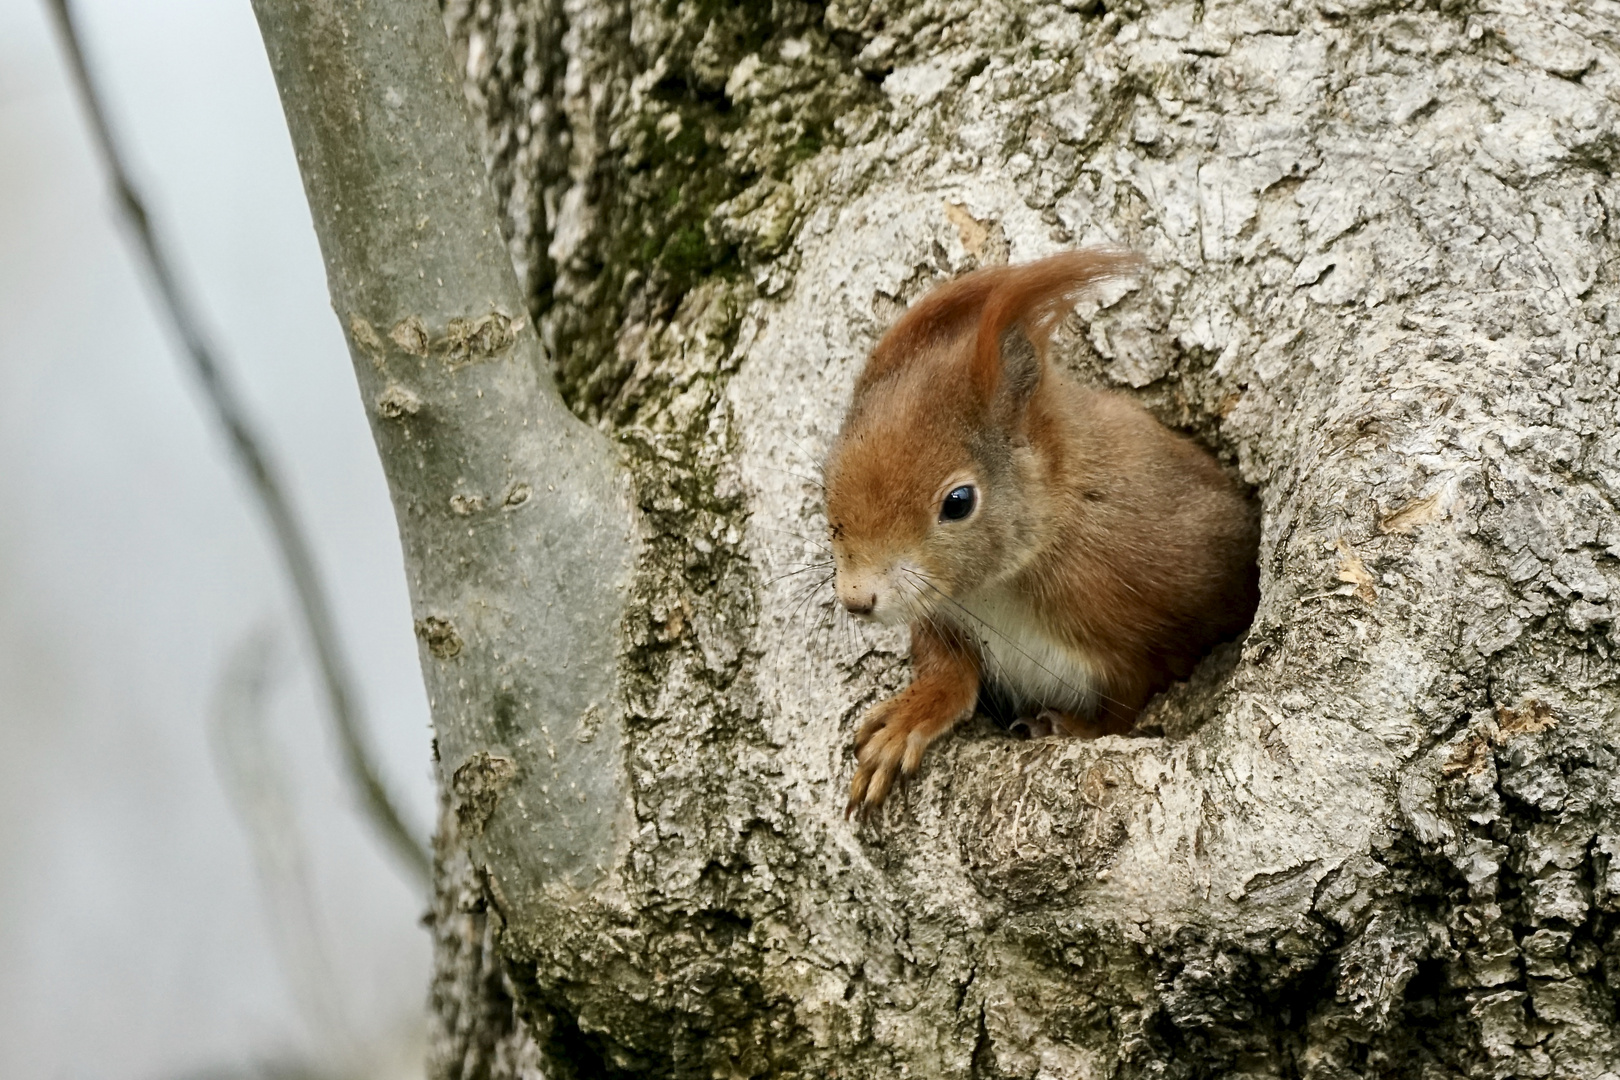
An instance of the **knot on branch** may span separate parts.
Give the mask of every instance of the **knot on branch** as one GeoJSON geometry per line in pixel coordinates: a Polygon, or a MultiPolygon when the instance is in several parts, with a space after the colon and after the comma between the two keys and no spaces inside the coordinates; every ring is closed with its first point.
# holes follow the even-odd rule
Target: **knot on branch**
{"type": "Polygon", "coordinates": [[[437,616],[429,616],[414,623],[415,634],[426,646],[431,654],[441,660],[449,660],[460,654],[464,644],[452,624],[447,619],[437,616]]]}
{"type": "MultiPolygon", "coordinates": [[[[410,315],[396,322],[386,336],[401,352],[420,358],[437,355],[451,370],[499,355],[514,344],[525,323],[523,318],[512,319],[500,311],[492,311],[473,318],[450,318],[446,324],[444,333],[436,337],[421,316],[410,315]]],[[[368,320],[356,314],[349,321],[354,341],[379,369],[387,349],[381,336],[368,320]]]]}
{"type": "Polygon", "coordinates": [[[452,789],[456,800],[455,809],[458,827],[465,838],[479,835],[491,816],[501,793],[517,777],[518,767],[512,759],[479,751],[467,759],[452,775],[452,789]]]}
{"type": "Polygon", "coordinates": [[[523,325],[522,318],[515,321],[498,312],[492,312],[474,319],[450,319],[443,342],[446,352],[446,361],[452,368],[492,357],[508,348],[515,342],[517,333],[523,325]]]}
{"type": "Polygon", "coordinates": [[[387,387],[376,399],[376,410],[379,415],[387,419],[399,419],[408,415],[414,415],[420,410],[421,404],[420,398],[415,393],[397,383],[387,387]]]}
{"type": "Polygon", "coordinates": [[[430,339],[426,328],[421,319],[415,316],[410,316],[397,323],[388,336],[404,351],[414,356],[425,357],[429,354],[430,339]]]}

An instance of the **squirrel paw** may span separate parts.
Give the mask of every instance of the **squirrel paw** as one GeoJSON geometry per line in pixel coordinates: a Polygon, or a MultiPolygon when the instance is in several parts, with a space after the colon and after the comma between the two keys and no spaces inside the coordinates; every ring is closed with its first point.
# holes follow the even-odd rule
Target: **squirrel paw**
{"type": "Polygon", "coordinates": [[[1051,733],[1058,736],[1088,739],[1096,739],[1112,732],[1105,717],[1101,715],[1089,716],[1077,713],[1048,709],[1042,711],[1038,718],[1050,725],[1051,733]]]}
{"type": "Polygon", "coordinates": [[[908,721],[903,710],[897,707],[894,698],[880,703],[869,710],[855,738],[857,764],[845,813],[846,819],[858,811],[864,815],[883,803],[899,777],[913,775],[917,770],[923,753],[931,739],[915,724],[908,721]]]}
{"type": "Polygon", "coordinates": [[[1018,717],[1009,726],[1009,731],[1017,737],[1028,740],[1050,737],[1056,733],[1052,721],[1053,714],[1049,709],[1038,714],[1018,717]]]}
{"type": "Polygon", "coordinates": [[[1032,716],[1019,717],[1009,727],[1010,732],[1022,738],[1033,739],[1052,737],[1073,737],[1093,739],[1110,733],[1108,727],[1099,719],[1088,718],[1080,714],[1051,709],[1045,709],[1032,716]]]}

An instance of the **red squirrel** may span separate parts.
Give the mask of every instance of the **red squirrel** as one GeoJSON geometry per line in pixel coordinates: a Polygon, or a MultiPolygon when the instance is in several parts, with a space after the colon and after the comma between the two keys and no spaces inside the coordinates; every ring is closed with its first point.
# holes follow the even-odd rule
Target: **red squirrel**
{"type": "Polygon", "coordinates": [[[880,806],[901,774],[914,774],[928,745],[974,711],[982,682],[1013,703],[1033,733],[1095,737],[1128,732],[1149,698],[1191,670],[1213,645],[1244,630],[1258,603],[1258,515],[1207,450],[1165,427],[1125,395],[1081,386],[1047,360],[1051,332],[1089,285],[1138,274],[1143,260],[1125,250],[1098,248],[1063,253],[1024,265],[978,269],[938,287],[910,308],[872,350],[824,469],[835,590],[843,608],[863,621],[909,625],[913,679],[907,688],[868,710],[855,738],[857,765],[845,814],[880,806]]]}

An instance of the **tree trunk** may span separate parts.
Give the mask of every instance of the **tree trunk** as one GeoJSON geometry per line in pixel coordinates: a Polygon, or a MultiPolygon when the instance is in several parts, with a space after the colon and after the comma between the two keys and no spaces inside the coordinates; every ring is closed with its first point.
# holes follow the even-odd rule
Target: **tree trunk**
{"type": "MultiPolygon", "coordinates": [[[[617,633],[616,703],[585,710],[538,682],[504,688],[487,653],[423,654],[431,687],[462,686],[457,712],[436,695],[443,815],[433,1064],[438,1077],[601,1077],[1602,1076],[1620,1062],[1620,835],[1615,602],[1620,602],[1617,291],[1620,15],[1598,3],[1012,3],[999,0],[722,4],[696,0],[453,0],[446,13],[528,301],[568,408],[612,437],[633,481],[642,538],[617,633]],[[1101,240],[1129,243],[1155,266],[1142,287],[1083,309],[1060,341],[1060,359],[1086,379],[1131,390],[1167,423],[1198,435],[1251,485],[1263,511],[1262,602],[1250,633],[1152,706],[1139,738],[1017,742],[980,717],[932,749],[921,772],[874,822],[843,820],[855,717],[907,678],[903,635],[839,622],[816,569],[824,529],[816,473],[864,354],[903,306],[949,274],[1101,240]],[[571,819],[536,811],[556,744],[573,742],[606,771],[571,819]],[[590,867],[563,873],[544,856],[599,820],[590,867]]],[[[403,511],[405,547],[433,563],[403,511]]]]}

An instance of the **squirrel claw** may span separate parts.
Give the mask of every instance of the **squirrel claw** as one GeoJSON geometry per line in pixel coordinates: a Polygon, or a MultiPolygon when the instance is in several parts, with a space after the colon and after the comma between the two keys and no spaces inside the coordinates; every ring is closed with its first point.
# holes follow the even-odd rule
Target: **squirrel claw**
{"type": "Polygon", "coordinates": [[[845,809],[844,816],[846,821],[858,814],[864,819],[866,811],[866,805],[865,798],[869,784],[870,774],[863,769],[858,768],[851,784],[850,797],[845,809]]]}
{"type": "Polygon", "coordinates": [[[901,775],[916,771],[916,762],[910,759],[920,756],[920,746],[912,753],[910,733],[891,721],[888,710],[879,705],[875,715],[864,724],[856,740],[857,768],[851,782],[850,796],[845,815],[847,819],[857,811],[864,815],[883,803],[901,775]]]}
{"type": "Polygon", "coordinates": [[[1111,732],[1102,719],[1088,718],[1079,714],[1053,709],[1043,709],[1034,715],[1019,717],[1008,726],[1012,734],[1025,739],[1037,739],[1051,737],[1073,737],[1093,739],[1111,732]]]}
{"type": "Polygon", "coordinates": [[[1052,718],[1051,710],[1044,710],[1037,715],[1017,717],[1009,726],[1010,732],[1016,736],[1028,740],[1048,737],[1056,733],[1052,718]]]}
{"type": "Polygon", "coordinates": [[[1095,739],[1114,732],[1111,728],[1107,717],[1103,715],[1089,716],[1056,710],[1048,709],[1042,711],[1039,718],[1048,723],[1052,734],[1067,737],[1073,737],[1085,739],[1095,739]]]}
{"type": "Polygon", "coordinates": [[[844,817],[846,821],[853,820],[859,824],[864,823],[872,817],[881,804],[852,798],[845,808],[844,817]]]}

